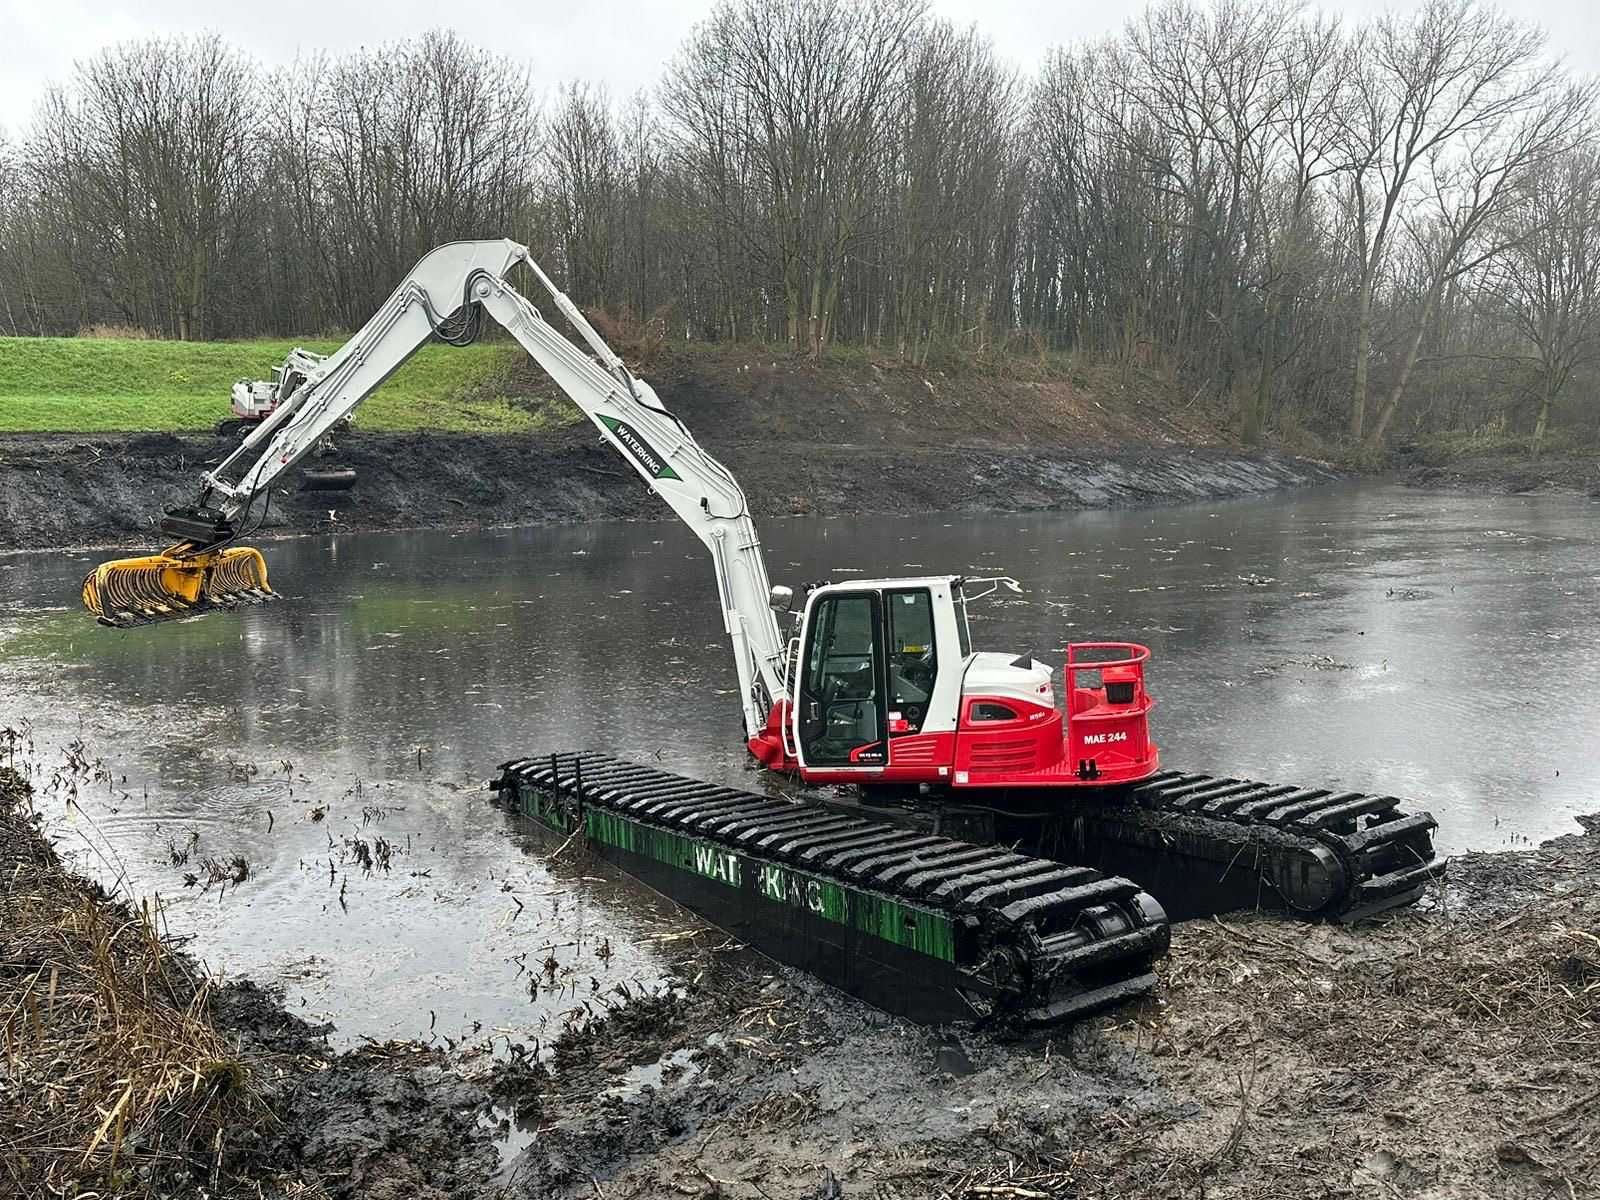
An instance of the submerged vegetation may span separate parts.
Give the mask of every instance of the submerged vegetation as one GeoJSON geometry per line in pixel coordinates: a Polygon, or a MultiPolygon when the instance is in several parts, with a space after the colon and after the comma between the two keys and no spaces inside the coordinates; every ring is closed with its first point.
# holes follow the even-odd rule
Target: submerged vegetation
{"type": "Polygon", "coordinates": [[[139,1195],[154,1176],[186,1175],[215,1181],[227,1149],[266,1117],[245,1064],[210,1020],[210,982],[168,949],[155,908],[114,903],[66,871],[36,827],[28,781],[10,766],[0,766],[0,860],[5,882],[0,891],[0,1027],[4,1061],[0,1074],[0,1180],[16,1196],[68,1195],[100,1189],[139,1195]]]}

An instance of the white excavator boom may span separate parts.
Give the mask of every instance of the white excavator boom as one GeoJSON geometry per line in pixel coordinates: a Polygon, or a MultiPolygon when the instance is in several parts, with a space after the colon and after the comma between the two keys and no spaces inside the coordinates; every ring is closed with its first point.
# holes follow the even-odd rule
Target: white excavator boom
{"type": "Polygon", "coordinates": [[[197,506],[169,513],[162,527],[182,540],[162,555],[105,564],[85,580],[84,604],[109,625],[134,625],[270,597],[260,553],[232,545],[264,508],[271,488],[420,347],[436,337],[460,344],[475,336],[481,312],[487,312],[512,335],[711,552],[724,625],[734,647],[747,738],[763,729],[773,703],[788,696],[783,643],[761,547],[742,489],[727,469],[701,446],[644,381],[639,381],[534,261],[526,247],[509,240],[448,242],[425,255],[360,331],[311,370],[300,385],[205,478],[197,506]],[[592,351],[592,357],[559,332],[505,278],[518,264],[525,264],[592,351]]]}

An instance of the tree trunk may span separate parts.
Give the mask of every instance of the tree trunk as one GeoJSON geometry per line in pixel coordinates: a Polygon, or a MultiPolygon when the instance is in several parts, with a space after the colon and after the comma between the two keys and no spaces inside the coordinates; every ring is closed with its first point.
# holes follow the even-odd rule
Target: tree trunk
{"type": "Polygon", "coordinates": [[[1370,449],[1375,449],[1382,441],[1401,400],[1418,357],[1427,326],[1437,304],[1443,286],[1437,282],[1427,293],[1398,376],[1389,396],[1380,409],[1365,444],[1370,449]]]}
{"type": "Polygon", "coordinates": [[[1540,408],[1537,417],[1531,443],[1531,455],[1536,459],[1540,456],[1547,431],[1549,418],[1554,398],[1554,372],[1547,369],[1544,376],[1544,385],[1542,389],[1540,408]]]}
{"type": "Polygon", "coordinates": [[[1268,296],[1262,333],[1261,362],[1253,401],[1246,403],[1243,435],[1247,444],[1258,441],[1266,425],[1274,376],[1275,337],[1279,302],[1275,288],[1268,296]]]}
{"type": "Polygon", "coordinates": [[[820,267],[814,270],[811,283],[808,330],[811,357],[818,360],[821,355],[823,335],[821,306],[822,302],[822,271],[820,267]]]}
{"type": "Polygon", "coordinates": [[[1350,434],[1359,443],[1364,437],[1368,385],[1368,375],[1371,338],[1372,279],[1370,272],[1364,272],[1358,296],[1356,343],[1350,424],[1350,434]]]}

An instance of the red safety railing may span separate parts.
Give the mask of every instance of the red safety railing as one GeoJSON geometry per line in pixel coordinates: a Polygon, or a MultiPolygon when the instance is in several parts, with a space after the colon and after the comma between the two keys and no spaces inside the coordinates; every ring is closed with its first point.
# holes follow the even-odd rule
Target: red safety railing
{"type": "Polygon", "coordinates": [[[1145,645],[1123,642],[1086,642],[1069,644],[1066,648],[1067,659],[1064,670],[1064,680],[1069,716],[1081,715],[1088,720],[1114,719],[1126,714],[1125,704],[1133,703],[1147,708],[1149,704],[1144,684],[1144,667],[1152,654],[1145,645]],[[1125,685],[1132,684],[1128,695],[1109,710],[1100,710],[1099,705],[1089,700],[1091,695],[1100,700],[1111,698],[1105,685],[1125,685]],[[1079,676],[1088,673],[1099,674],[1099,683],[1093,686],[1082,686],[1079,676]],[[1101,657],[1083,659],[1082,654],[1095,654],[1101,657]]]}
{"type": "Polygon", "coordinates": [[[1152,657],[1148,647],[1137,643],[1109,642],[1093,642],[1071,643],[1065,647],[1068,671],[1093,670],[1109,666],[1138,666],[1142,677],[1142,665],[1152,657]],[[1078,653],[1090,651],[1101,652],[1115,652],[1123,656],[1119,658],[1077,662],[1078,653]]]}

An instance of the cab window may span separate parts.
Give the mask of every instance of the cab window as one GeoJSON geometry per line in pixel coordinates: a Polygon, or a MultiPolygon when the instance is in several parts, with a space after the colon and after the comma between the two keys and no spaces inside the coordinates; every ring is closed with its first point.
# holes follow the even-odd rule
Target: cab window
{"type": "Polygon", "coordinates": [[[927,588],[886,592],[888,658],[889,662],[889,706],[891,711],[898,711],[911,733],[920,730],[937,675],[937,660],[932,598],[927,588]]]}
{"type": "Polygon", "coordinates": [[[1018,720],[1019,715],[1015,710],[1005,704],[989,701],[974,701],[969,707],[969,721],[974,723],[1018,720]]]}
{"type": "Polygon", "coordinates": [[[798,735],[805,759],[809,765],[863,766],[883,763],[884,695],[881,683],[881,651],[877,638],[879,601],[873,592],[834,594],[818,601],[812,619],[799,712],[798,735]]]}

